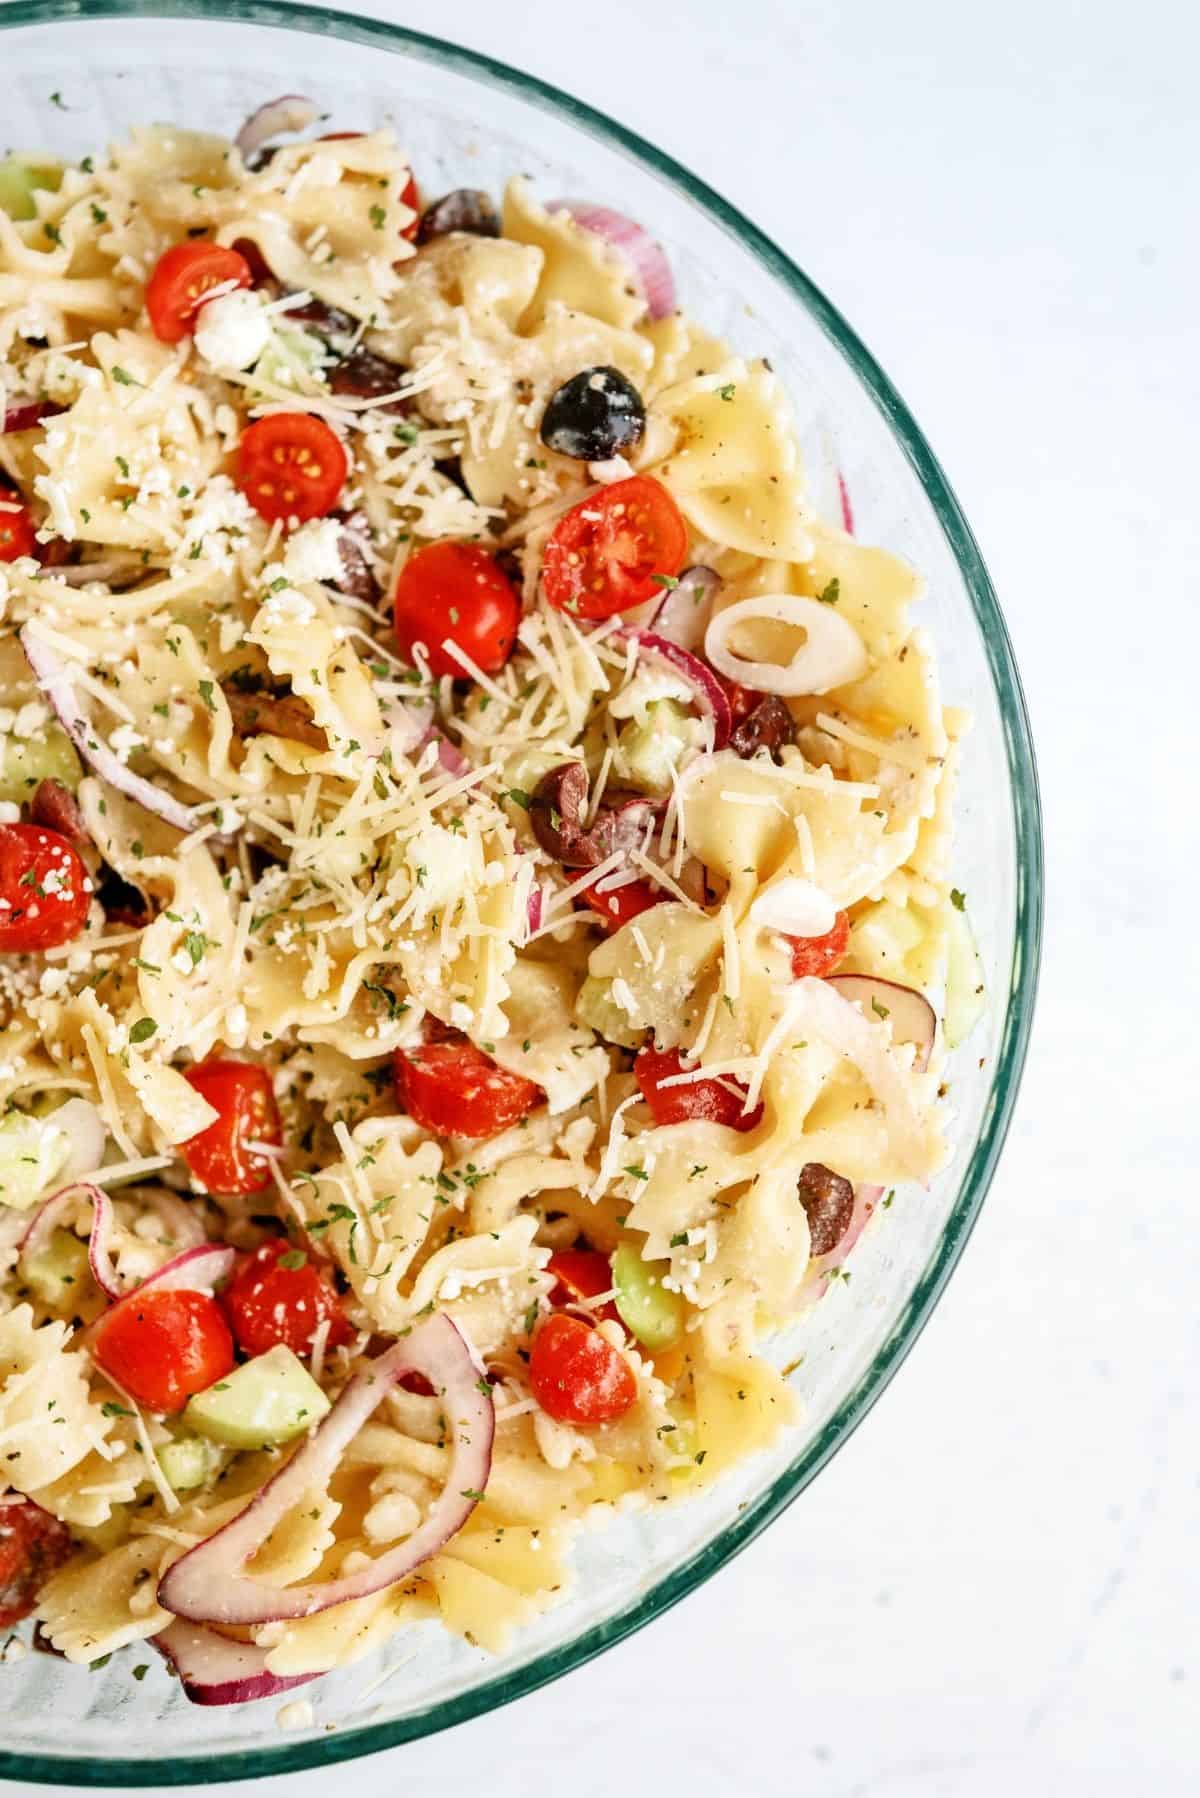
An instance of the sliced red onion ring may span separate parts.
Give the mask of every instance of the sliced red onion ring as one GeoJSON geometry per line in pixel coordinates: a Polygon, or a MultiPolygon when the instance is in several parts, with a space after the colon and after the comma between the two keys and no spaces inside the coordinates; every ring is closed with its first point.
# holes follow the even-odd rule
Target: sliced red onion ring
{"type": "Polygon", "coordinates": [[[843,528],[848,535],[854,536],[854,516],[848,489],[844,476],[839,469],[836,475],[843,528]]]}
{"type": "Polygon", "coordinates": [[[346,1387],[327,1416],[286,1465],[234,1520],[172,1564],[157,1586],[161,1606],[191,1620],[225,1625],[248,1625],[303,1617],[389,1588],[440,1549],[466,1522],[483,1492],[490,1473],[495,1414],[483,1367],[456,1326],[443,1314],[434,1315],[365,1368],[346,1387]],[[415,1534],[351,1575],[317,1584],[275,1588],[250,1578],[241,1570],[292,1506],[308,1491],[326,1489],[347,1447],[389,1391],[411,1372],[425,1375],[443,1401],[451,1456],[446,1486],[415,1534]]]}
{"type": "Polygon", "coordinates": [[[644,295],[650,319],[660,319],[675,311],[677,303],[674,279],[665,252],[643,227],[615,210],[583,201],[560,199],[548,203],[548,212],[568,212],[576,223],[600,237],[624,255],[631,265],[644,295]]]}
{"type": "Polygon", "coordinates": [[[435,729],[432,733],[432,739],[436,741],[439,765],[447,772],[456,777],[469,773],[471,764],[454,743],[441,731],[435,729]]]}
{"type": "Polygon", "coordinates": [[[675,587],[667,592],[650,622],[655,633],[673,642],[683,649],[694,652],[702,648],[713,601],[722,584],[715,570],[705,565],[693,565],[681,574],[675,587]]]}
{"type": "Polygon", "coordinates": [[[712,721],[714,733],[714,749],[720,750],[728,743],[732,728],[732,713],[725,690],[711,668],[690,651],[654,631],[623,627],[612,633],[614,637],[636,640],[640,654],[656,657],[665,662],[684,678],[693,689],[699,706],[712,721]]]}
{"type": "Polygon", "coordinates": [[[297,133],[307,129],[320,118],[320,109],[311,99],[300,95],[284,95],[262,105],[248,117],[235,137],[234,144],[245,161],[272,138],[289,133],[297,133]]]}
{"type": "Polygon", "coordinates": [[[279,1676],[266,1668],[267,1650],[253,1644],[234,1641],[215,1632],[177,1619],[149,1640],[178,1678],[189,1701],[201,1705],[238,1704],[272,1696],[310,1681],[317,1675],[307,1673],[279,1676]]]}
{"type": "Polygon", "coordinates": [[[123,1286],[111,1259],[110,1246],[115,1218],[111,1202],[103,1189],[89,1183],[73,1183],[53,1194],[39,1207],[19,1244],[18,1261],[43,1249],[56,1228],[64,1225],[81,1197],[90,1200],[93,1208],[88,1243],[89,1266],[96,1284],[109,1300],[116,1300],[123,1296],[123,1286]]]}
{"type": "Polygon", "coordinates": [[[64,408],[50,401],[34,401],[22,403],[4,410],[0,424],[0,435],[25,431],[31,429],[48,417],[59,414],[64,408]]]}
{"type": "Polygon", "coordinates": [[[40,689],[81,756],[101,778],[171,826],[185,833],[194,830],[200,821],[198,812],[130,770],[101,738],[81,708],[68,663],[27,623],[19,633],[21,645],[40,689]]]}
{"type": "Polygon", "coordinates": [[[855,975],[834,975],[827,978],[827,984],[859,1007],[870,1020],[885,1018],[891,1025],[893,1041],[897,1043],[912,1043],[916,1046],[915,1071],[922,1072],[927,1067],[936,1035],[937,1019],[931,1004],[918,990],[880,978],[855,975]]]}

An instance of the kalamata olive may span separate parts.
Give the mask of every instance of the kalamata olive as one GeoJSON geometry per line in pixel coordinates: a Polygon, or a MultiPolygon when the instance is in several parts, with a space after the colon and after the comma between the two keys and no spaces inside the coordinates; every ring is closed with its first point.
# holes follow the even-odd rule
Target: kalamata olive
{"type": "Polygon", "coordinates": [[[295,694],[273,695],[267,692],[249,692],[230,685],[222,685],[236,733],[242,739],[269,733],[322,751],[329,746],[323,729],[314,723],[312,711],[307,701],[295,694]]]}
{"type": "Polygon", "coordinates": [[[381,597],[381,588],[374,571],[369,552],[370,535],[368,522],[363,512],[333,514],[342,526],[338,538],[338,553],[342,569],[341,577],[332,583],[337,590],[348,597],[374,606],[381,597]]]}
{"type": "Polygon", "coordinates": [[[134,885],[126,881],[105,863],[101,871],[96,895],[108,922],[122,927],[140,929],[149,924],[156,914],[156,908],[149,897],[134,885]]]}
{"type": "MultiPolygon", "coordinates": [[[[399,365],[359,345],[328,369],[326,378],[332,394],[358,398],[373,399],[395,393],[402,383],[407,371],[399,365]]],[[[389,413],[406,409],[408,402],[398,399],[393,405],[380,409],[389,413]]]]}
{"type": "Polygon", "coordinates": [[[552,451],[582,461],[604,461],[636,445],[644,434],[646,418],[643,400],[634,385],[613,366],[597,366],[583,370],[559,387],[545,407],[540,432],[542,442],[552,451]]]}
{"type": "Polygon", "coordinates": [[[311,294],[302,305],[291,307],[282,315],[285,323],[294,323],[309,327],[314,334],[327,341],[339,339],[353,339],[359,328],[359,321],[342,309],[328,304],[311,294]]]}
{"type": "Polygon", "coordinates": [[[617,851],[639,847],[658,806],[644,795],[616,791],[610,794],[589,827],[584,828],[590,783],[585,765],[569,761],[548,771],[537,784],[530,801],[530,824],[541,847],[566,867],[595,867],[617,851]]]}
{"type": "Polygon", "coordinates": [[[811,1255],[815,1257],[823,1256],[835,1248],[845,1235],[849,1226],[854,1204],[854,1189],[851,1182],[822,1164],[814,1162],[805,1165],[801,1171],[798,1184],[798,1196],[809,1222],[811,1255]]]}
{"type": "Polygon", "coordinates": [[[421,246],[436,238],[456,232],[494,238],[500,236],[501,224],[499,215],[490,195],[481,190],[465,188],[451,191],[427,207],[421,216],[416,242],[421,246]]]}
{"type": "Polygon", "coordinates": [[[796,741],[796,727],[794,719],[785,702],[777,696],[769,695],[735,728],[730,738],[730,746],[740,758],[748,759],[761,749],[767,749],[774,757],[777,750],[796,741]]]}
{"type": "Polygon", "coordinates": [[[57,832],[77,847],[92,848],[93,844],[80,807],[72,791],[60,780],[50,778],[39,781],[30,806],[30,819],[32,823],[57,832]]]}

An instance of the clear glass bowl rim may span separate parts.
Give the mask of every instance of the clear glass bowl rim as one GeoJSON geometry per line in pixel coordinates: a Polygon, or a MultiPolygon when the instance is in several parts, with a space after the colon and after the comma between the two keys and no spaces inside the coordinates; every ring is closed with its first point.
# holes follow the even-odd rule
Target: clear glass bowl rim
{"type": "Polygon", "coordinates": [[[500,1707],[573,1670],[659,1616],[727,1564],[801,1493],[870,1410],[915,1342],[959,1260],[988,1190],[1011,1121],[1031,1030],[1041,946],[1043,891],[1041,817],[1035,757],[1023,693],[1003,616],[976,541],[945,475],[908,408],[878,363],[832,304],[783,251],[737,209],[681,164],[605,114],[528,73],[471,50],[401,26],[309,5],[276,4],[273,0],[11,0],[0,6],[0,30],[92,20],[150,19],[249,24],[347,40],[429,62],[507,90],[614,145],[677,187],[735,237],[799,302],[859,377],[922,485],[956,561],[978,623],[1002,715],[1017,861],[1015,930],[1004,1026],[979,1136],[939,1244],[889,1338],[822,1430],[734,1521],[633,1605],[512,1671],[409,1716],[313,1740],[206,1756],[86,1759],[0,1751],[0,1778],[91,1786],[205,1783],[287,1773],[346,1760],[416,1740],[500,1707]]]}

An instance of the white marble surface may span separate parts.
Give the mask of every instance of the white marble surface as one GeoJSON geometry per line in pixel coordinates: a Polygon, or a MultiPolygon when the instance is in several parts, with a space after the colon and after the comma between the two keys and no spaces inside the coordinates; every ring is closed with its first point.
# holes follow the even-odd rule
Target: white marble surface
{"type": "Polygon", "coordinates": [[[400,1752],[284,1782],[287,1798],[355,1791],[528,1798],[550,1782],[580,1798],[687,1791],[689,1798],[843,1798],[1180,1797],[1197,1792],[1197,1539],[1196,1053],[1194,672],[1198,659],[1196,178],[1200,141],[1194,86],[1200,31],[1177,0],[1125,4],[1019,0],[990,9],[944,0],[815,5],[808,0],[614,0],[568,7],[559,0],[409,0],[372,9],[521,63],[618,115],[723,189],[796,255],[863,333],[914,408],[956,485],[995,576],[1027,683],[1045,788],[1050,903],[1040,1019],[1010,1147],[963,1265],[910,1361],[866,1425],[794,1509],[708,1587],[630,1643],[516,1707],[400,1752]]]}

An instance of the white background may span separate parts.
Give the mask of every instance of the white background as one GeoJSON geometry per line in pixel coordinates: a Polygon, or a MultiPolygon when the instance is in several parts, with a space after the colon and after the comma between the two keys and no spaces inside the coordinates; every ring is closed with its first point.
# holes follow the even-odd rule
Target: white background
{"type": "Polygon", "coordinates": [[[860,0],[410,0],[363,9],[482,48],[577,93],[660,144],[724,192],[793,254],[855,324],[906,396],[949,472],[990,563],[1024,672],[1045,788],[1049,913],[1040,1015],[1012,1139],[966,1259],[910,1360],[869,1421],[789,1514],[703,1590],[631,1642],[518,1706],[393,1754],[280,1782],[281,1798],[341,1792],[527,1798],[550,1788],[578,1798],[726,1798],[1013,1798],[1183,1798],[1200,1790],[1197,1507],[1197,1127],[1195,847],[1200,333],[1196,12],[1181,0],[1122,4],[860,0]]]}

